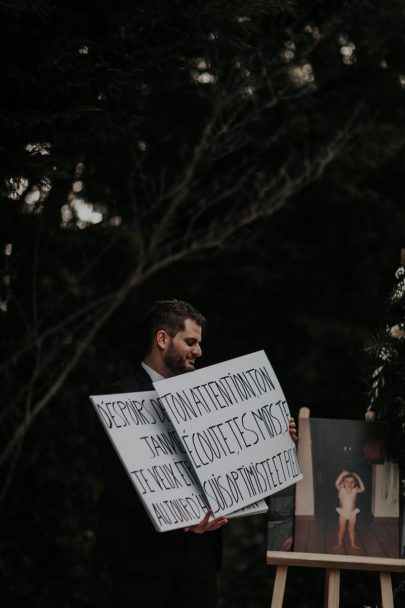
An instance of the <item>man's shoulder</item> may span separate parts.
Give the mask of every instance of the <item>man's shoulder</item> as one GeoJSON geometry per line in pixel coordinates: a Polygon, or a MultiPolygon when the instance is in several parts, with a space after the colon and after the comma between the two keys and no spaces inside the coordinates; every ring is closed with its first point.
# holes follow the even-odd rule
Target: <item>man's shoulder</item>
{"type": "Polygon", "coordinates": [[[149,376],[140,364],[133,372],[133,373],[118,380],[113,383],[110,388],[117,392],[132,392],[154,390],[152,382],[149,376]]]}

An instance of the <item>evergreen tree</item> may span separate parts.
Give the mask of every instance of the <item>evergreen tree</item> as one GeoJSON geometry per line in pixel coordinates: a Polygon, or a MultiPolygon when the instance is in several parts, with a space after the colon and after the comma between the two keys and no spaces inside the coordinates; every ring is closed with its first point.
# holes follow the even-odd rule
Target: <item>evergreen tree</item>
{"type": "Polygon", "coordinates": [[[384,316],[384,327],[379,332],[370,348],[370,352],[374,362],[370,394],[370,403],[366,415],[366,420],[371,421],[377,420],[383,425],[387,447],[391,456],[400,460],[401,465],[405,468],[405,268],[402,264],[395,272],[394,278],[395,282],[388,299],[384,316]]]}

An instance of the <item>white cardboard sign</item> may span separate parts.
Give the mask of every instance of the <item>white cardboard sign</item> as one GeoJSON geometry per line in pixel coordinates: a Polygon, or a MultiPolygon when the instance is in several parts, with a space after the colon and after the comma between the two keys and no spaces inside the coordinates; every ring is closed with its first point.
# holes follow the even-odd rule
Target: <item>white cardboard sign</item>
{"type": "Polygon", "coordinates": [[[184,527],[198,523],[203,518],[209,507],[201,487],[175,430],[165,412],[160,405],[155,391],[90,396],[92,403],[116,450],[157,530],[164,531],[184,527]]]}
{"type": "Polygon", "coordinates": [[[294,445],[288,430],[290,412],[281,387],[264,350],[154,383],[161,404],[170,418],[187,453],[213,512],[216,517],[228,514],[251,504],[299,481],[302,477],[294,445]]]}
{"type": "MultiPolygon", "coordinates": [[[[209,508],[206,498],[189,459],[174,428],[160,402],[155,391],[138,392],[91,396],[90,398],[101,421],[121,461],[153,522],[156,529],[161,532],[185,527],[199,523],[203,518],[209,508]]],[[[261,503],[243,511],[240,515],[266,511],[267,505],[261,503]]]]}

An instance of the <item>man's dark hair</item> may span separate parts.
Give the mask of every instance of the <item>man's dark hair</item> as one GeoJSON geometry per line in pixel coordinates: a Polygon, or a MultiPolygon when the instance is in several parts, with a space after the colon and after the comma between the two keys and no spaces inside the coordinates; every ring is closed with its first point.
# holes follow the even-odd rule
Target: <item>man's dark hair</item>
{"type": "Polygon", "coordinates": [[[160,300],[154,303],[148,312],[145,321],[144,329],[145,345],[145,354],[149,354],[152,347],[154,335],[162,328],[172,338],[180,331],[184,330],[185,323],[186,319],[190,319],[199,325],[203,328],[205,325],[205,317],[190,304],[184,301],[175,299],[169,300],[160,300]]]}

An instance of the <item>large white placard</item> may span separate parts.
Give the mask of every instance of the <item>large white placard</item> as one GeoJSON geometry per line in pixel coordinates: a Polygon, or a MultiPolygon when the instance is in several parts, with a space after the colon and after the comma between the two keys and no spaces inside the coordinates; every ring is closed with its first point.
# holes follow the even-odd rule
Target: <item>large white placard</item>
{"type": "Polygon", "coordinates": [[[288,430],[290,412],[280,385],[264,350],[154,383],[162,404],[176,429],[215,516],[226,515],[290,486],[302,478],[294,444],[288,430]]]}
{"type": "Polygon", "coordinates": [[[107,432],[132,482],[158,531],[172,530],[196,524],[203,518],[209,507],[199,482],[175,430],[164,410],[160,405],[155,391],[91,396],[90,398],[103,425],[107,432]]]}
{"type": "MultiPolygon", "coordinates": [[[[161,532],[185,527],[199,523],[210,508],[191,463],[171,422],[161,405],[155,391],[102,395],[95,395],[90,398],[101,421],[122,463],[153,522],[156,529],[161,532]]],[[[238,515],[265,511],[268,507],[261,502],[238,515]]]]}

